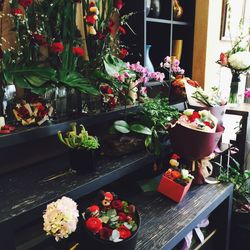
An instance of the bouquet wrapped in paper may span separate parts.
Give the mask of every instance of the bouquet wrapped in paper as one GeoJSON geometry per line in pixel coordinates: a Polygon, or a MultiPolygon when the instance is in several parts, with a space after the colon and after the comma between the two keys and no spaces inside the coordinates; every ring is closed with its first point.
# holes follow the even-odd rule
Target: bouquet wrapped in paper
{"type": "Polygon", "coordinates": [[[218,124],[218,119],[212,115],[210,111],[204,110],[198,112],[192,109],[186,109],[177,121],[172,127],[169,132],[170,136],[170,140],[174,151],[186,159],[193,160],[200,160],[209,155],[213,152],[217,145],[219,141],[224,130],[224,127],[218,124]]]}
{"type": "Polygon", "coordinates": [[[196,111],[200,111],[204,109],[209,111],[218,119],[218,123],[222,124],[223,116],[225,112],[226,99],[222,97],[222,93],[220,92],[218,88],[214,87],[209,91],[205,91],[200,87],[198,87],[191,85],[187,82],[185,82],[185,88],[186,90],[189,107],[195,109],[196,111]]]}

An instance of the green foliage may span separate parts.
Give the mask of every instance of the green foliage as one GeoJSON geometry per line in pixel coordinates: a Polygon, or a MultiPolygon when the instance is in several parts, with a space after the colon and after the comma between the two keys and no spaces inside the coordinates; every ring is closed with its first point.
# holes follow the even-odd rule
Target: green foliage
{"type": "Polygon", "coordinates": [[[146,99],[142,107],[142,112],[143,116],[146,120],[148,122],[152,125],[150,126],[154,126],[157,128],[166,128],[168,124],[172,121],[179,118],[179,111],[176,109],[170,106],[167,98],[155,98],[153,99],[149,98],[147,99],[146,99]]]}
{"type": "Polygon", "coordinates": [[[58,133],[58,137],[61,142],[70,148],[75,149],[79,149],[83,148],[89,150],[94,150],[98,148],[99,148],[100,145],[97,138],[89,135],[83,125],[79,125],[81,126],[81,130],[79,134],[77,134],[77,132],[76,123],[72,123],[71,126],[71,131],[67,132],[66,136],[63,137],[63,136],[60,130],[58,133]]]}
{"type": "Polygon", "coordinates": [[[113,126],[118,132],[126,134],[127,133],[133,132],[145,135],[150,135],[152,134],[151,130],[147,127],[146,127],[141,124],[135,124],[129,125],[126,121],[122,120],[119,120],[114,122],[114,126],[113,126]]]}
{"type": "Polygon", "coordinates": [[[250,202],[250,170],[245,170],[242,174],[239,170],[239,163],[237,163],[231,156],[231,160],[233,161],[233,166],[229,166],[228,170],[221,168],[220,173],[218,180],[225,183],[230,183],[234,184],[234,191],[233,195],[234,205],[235,208],[241,208],[245,204],[249,204],[250,202]]]}

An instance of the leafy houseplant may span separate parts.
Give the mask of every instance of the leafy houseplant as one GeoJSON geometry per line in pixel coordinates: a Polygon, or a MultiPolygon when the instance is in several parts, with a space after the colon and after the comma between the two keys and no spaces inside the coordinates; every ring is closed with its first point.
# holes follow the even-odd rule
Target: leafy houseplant
{"type": "Polygon", "coordinates": [[[168,133],[167,132],[168,127],[171,122],[179,117],[179,113],[176,109],[169,106],[167,98],[157,98],[153,99],[147,98],[142,106],[141,117],[141,123],[134,124],[130,125],[124,121],[117,121],[113,124],[116,131],[126,134],[130,132],[133,132],[141,134],[146,135],[145,142],[145,146],[149,152],[153,154],[157,157],[159,157],[161,153],[161,144],[164,140],[164,136],[168,133]]]}
{"type": "Polygon", "coordinates": [[[233,199],[234,210],[237,212],[248,213],[250,216],[250,171],[246,170],[242,173],[241,174],[238,167],[238,163],[235,162],[235,166],[229,166],[228,171],[225,171],[227,170],[221,168],[221,172],[218,178],[221,182],[230,183],[234,184],[234,188],[233,199]]]}
{"type": "Polygon", "coordinates": [[[239,164],[231,157],[232,162],[234,162],[234,166],[229,166],[228,171],[222,168],[221,167],[221,172],[218,178],[221,182],[230,183],[234,184],[233,197],[233,205],[232,222],[231,243],[232,249],[243,249],[249,244],[250,222],[250,170],[245,170],[242,174],[239,170],[239,164]]]}
{"type": "Polygon", "coordinates": [[[88,133],[82,124],[81,126],[81,130],[79,134],[77,134],[77,132],[76,123],[72,123],[71,126],[71,131],[67,132],[65,137],[62,135],[61,131],[58,132],[58,136],[60,141],[68,147],[69,147],[70,151],[70,159],[71,167],[80,173],[84,173],[95,169],[96,167],[96,158],[95,153],[96,151],[99,147],[100,146],[97,138],[90,135],[88,133]]]}

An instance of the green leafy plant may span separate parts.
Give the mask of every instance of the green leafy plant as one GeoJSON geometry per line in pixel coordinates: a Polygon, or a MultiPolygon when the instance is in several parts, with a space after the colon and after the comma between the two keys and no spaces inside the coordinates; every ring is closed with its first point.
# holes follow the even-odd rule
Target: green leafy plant
{"type": "Polygon", "coordinates": [[[218,180],[225,183],[230,183],[234,184],[234,190],[233,194],[234,208],[236,211],[245,212],[250,212],[250,205],[249,207],[250,201],[250,170],[245,170],[242,174],[239,170],[239,163],[237,162],[232,158],[231,159],[234,164],[232,165],[234,166],[229,166],[227,170],[223,168],[221,168],[220,173],[218,180]]]}
{"type": "Polygon", "coordinates": [[[77,130],[76,123],[72,123],[71,126],[71,131],[67,132],[66,135],[67,136],[63,136],[61,131],[58,132],[58,137],[61,142],[67,146],[72,149],[79,149],[94,150],[98,148],[99,148],[100,145],[97,138],[88,134],[88,131],[83,127],[85,126],[81,125],[80,124],[81,130],[79,134],[77,134],[77,130]]]}
{"type": "Polygon", "coordinates": [[[170,122],[178,118],[179,114],[178,110],[168,105],[168,100],[165,98],[159,98],[151,99],[147,98],[143,104],[141,114],[142,122],[130,125],[126,121],[120,120],[115,122],[113,128],[117,131],[124,134],[132,132],[138,133],[146,135],[145,142],[145,146],[148,151],[158,157],[160,156],[161,152],[161,144],[163,140],[164,135],[168,134],[167,129],[170,122]]]}

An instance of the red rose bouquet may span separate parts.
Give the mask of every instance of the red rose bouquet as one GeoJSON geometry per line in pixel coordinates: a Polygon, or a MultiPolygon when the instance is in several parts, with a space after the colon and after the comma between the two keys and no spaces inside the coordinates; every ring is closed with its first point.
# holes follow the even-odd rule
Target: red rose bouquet
{"type": "Polygon", "coordinates": [[[109,192],[101,192],[99,201],[94,204],[88,207],[84,213],[83,212],[83,217],[85,221],[85,225],[86,229],[100,239],[103,240],[115,242],[120,242],[131,237],[133,235],[134,235],[138,228],[138,218],[136,214],[135,205],[130,204],[126,201],[118,199],[117,195],[113,193],[109,192]]]}
{"type": "Polygon", "coordinates": [[[206,110],[202,110],[198,112],[191,109],[186,109],[183,113],[178,120],[172,127],[169,132],[170,136],[170,140],[173,148],[175,152],[176,152],[186,159],[193,160],[200,160],[208,156],[213,152],[217,145],[224,130],[224,127],[219,124],[217,119],[210,112],[206,110]]]}

